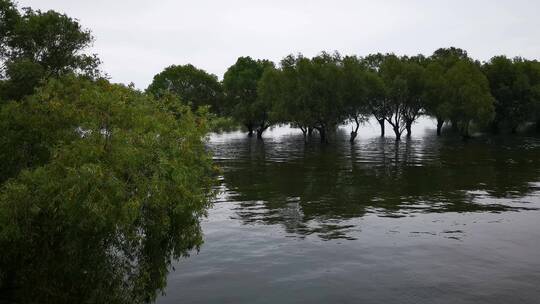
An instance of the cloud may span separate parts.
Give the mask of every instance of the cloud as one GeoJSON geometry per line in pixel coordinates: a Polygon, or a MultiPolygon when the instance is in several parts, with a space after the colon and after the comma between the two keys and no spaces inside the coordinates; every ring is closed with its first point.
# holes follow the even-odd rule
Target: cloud
{"type": "Polygon", "coordinates": [[[499,54],[537,58],[540,53],[540,19],[536,15],[540,8],[540,1],[518,0],[469,1],[461,0],[402,0],[356,1],[282,0],[264,1],[249,0],[213,1],[208,0],[188,1],[109,0],[85,1],[61,0],[19,0],[20,6],[57,10],[80,20],[83,25],[93,31],[96,41],[93,49],[104,62],[103,69],[112,76],[113,81],[125,83],[134,82],[138,88],[145,88],[151,81],[153,76],[168,65],[191,63],[221,77],[228,67],[240,56],[249,56],[277,61],[287,54],[301,52],[310,57],[323,50],[362,55],[374,52],[394,52],[398,54],[429,54],[439,47],[454,46],[465,48],[475,59],[486,60],[499,54]]]}

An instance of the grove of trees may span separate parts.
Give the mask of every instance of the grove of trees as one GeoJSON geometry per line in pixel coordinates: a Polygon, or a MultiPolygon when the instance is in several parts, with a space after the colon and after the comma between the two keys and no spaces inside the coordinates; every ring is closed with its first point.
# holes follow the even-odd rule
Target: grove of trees
{"type": "Polygon", "coordinates": [[[246,128],[249,136],[256,132],[259,139],[271,125],[286,124],[301,129],[306,138],[315,130],[323,142],[328,142],[328,136],[340,125],[352,123],[351,142],[357,137],[360,125],[374,117],[380,125],[381,135],[385,135],[385,125],[390,126],[398,142],[404,133],[409,138],[412,132],[412,126],[420,116],[429,116],[436,120],[437,134],[441,135],[445,123],[450,124],[453,130],[467,138],[471,136],[472,129],[498,132],[505,129],[515,134],[519,127],[536,122],[540,127],[540,65],[539,61],[520,58],[509,59],[500,55],[483,64],[469,57],[466,51],[458,48],[441,48],[428,57],[422,55],[412,56],[399,56],[392,54],[374,54],[363,57],[324,53],[309,59],[300,54],[285,56],[277,66],[268,60],[255,60],[249,57],[240,57],[236,63],[227,70],[221,83],[212,75],[212,86],[204,86],[194,77],[189,78],[180,73],[172,74],[170,69],[186,69],[172,66],[156,76],[147,91],[156,92],[156,86],[176,94],[184,100],[195,87],[205,92],[196,104],[206,104],[223,116],[228,116],[246,128]],[[171,75],[164,86],[164,74],[171,75]],[[177,82],[183,82],[183,87],[178,87],[177,82]],[[216,89],[221,84],[222,90],[216,89]]]}
{"type": "Polygon", "coordinates": [[[199,220],[204,216],[212,197],[216,171],[205,145],[206,136],[218,122],[233,120],[259,139],[271,125],[286,124],[301,129],[306,139],[316,132],[322,142],[328,142],[338,126],[351,123],[351,139],[353,143],[363,123],[374,116],[385,136],[385,125],[389,125],[397,140],[411,135],[413,125],[422,114],[435,118],[439,136],[446,122],[464,137],[470,137],[473,128],[517,132],[520,127],[536,122],[540,127],[540,65],[538,61],[498,56],[484,63],[474,60],[463,50],[454,48],[440,49],[430,56],[398,56],[394,54],[374,54],[363,57],[324,53],[309,59],[301,54],[285,56],[279,64],[242,56],[225,72],[223,80],[191,65],[172,65],[154,77],[152,84],[143,92],[129,86],[114,84],[102,76],[98,56],[86,52],[94,40],[90,31],[81,27],[77,20],[59,12],[21,9],[11,0],[0,1],[0,302],[31,303],[148,303],[165,287],[167,273],[172,259],[184,256],[201,245],[203,240],[199,220]]]}

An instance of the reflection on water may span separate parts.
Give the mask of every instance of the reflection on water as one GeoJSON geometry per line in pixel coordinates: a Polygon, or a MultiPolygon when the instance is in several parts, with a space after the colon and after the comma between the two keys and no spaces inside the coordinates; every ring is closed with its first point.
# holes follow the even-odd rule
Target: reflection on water
{"type": "Polygon", "coordinates": [[[243,137],[223,138],[212,143],[216,161],[224,170],[222,195],[217,203],[225,201],[238,201],[235,209],[238,219],[245,223],[280,224],[289,232],[300,236],[315,233],[324,238],[349,238],[346,231],[352,227],[342,221],[347,219],[361,217],[367,213],[390,217],[401,217],[420,212],[442,212],[511,211],[537,208],[532,206],[526,196],[538,190],[538,184],[533,183],[540,179],[540,141],[537,137],[481,139],[466,143],[457,138],[438,138],[431,136],[408,140],[396,145],[392,138],[372,138],[350,145],[344,132],[339,132],[332,145],[322,146],[316,140],[305,145],[302,135],[298,134],[269,138],[262,142],[243,137]]]}
{"type": "Polygon", "coordinates": [[[263,143],[236,133],[213,136],[210,145],[216,161],[223,169],[221,193],[204,224],[206,243],[199,255],[180,263],[179,270],[169,277],[167,295],[159,301],[169,304],[182,299],[195,303],[222,302],[225,298],[233,302],[266,303],[328,302],[332,301],[378,303],[386,301],[416,303],[423,298],[428,303],[493,303],[520,300],[530,304],[540,297],[540,262],[537,255],[540,249],[540,138],[534,136],[479,138],[466,142],[451,136],[437,138],[424,122],[415,128],[415,136],[396,145],[393,138],[381,138],[369,131],[353,145],[349,144],[346,129],[340,130],[334,137],[331,145],[320,145],[316,139],[306,144],[300,132],[281,127],[268,134],[263,143]],[[202,290],[214,290],[207,295],[202,290]]]}

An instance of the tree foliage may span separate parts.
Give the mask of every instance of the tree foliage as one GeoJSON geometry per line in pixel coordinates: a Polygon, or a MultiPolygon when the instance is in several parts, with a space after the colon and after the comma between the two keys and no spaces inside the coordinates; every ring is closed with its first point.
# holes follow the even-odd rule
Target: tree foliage
{"type": "Polygon", "coordinates": [[[492,124],[493,129],[497,131],[502,125],[507,126],[513,134],[522,123],[536,118],[537,109],[540,104],[540,65],[537,61],[531,61],[520,58],[510,59],[504,56],[496,56],[483,66],[484,71],[489,81],[492,93],[495,99],[495,118],[492,124]]]}
{"type": "Polygon", "coordinates": [[[354,141],[361,123],[373,115],[381,126],[381,136],[385,134],[384,125],[388,123],[394,132],[396,140],[400,140],[404,131],[411,137],[412,124],[422,115],[431,115],[437,119],[437,132],[440,134],[443,123],[448,120],[461,129],[463,136],[468,137],[472,123],[481,126],[493,119],[493,100],[478,62],[472,61],[463,50],[455,48],[437,50],[429,59],[421,55],[410,57],[391,54],[376,54],[365,57],[348,56],[342,57],[338,53],[332,54],[324,53],[312,58],[290,55],[284,58],[278,68],[267,73],[259,82],[259,94],[265,102],[265,109],[271,108],[273,120],[282,123],[288,123],[301,129],[305,136],[311,128],[317,130],[323,142],[327,142],[327,135],[341,124],[353,123],[350,142],[354,141]]]}
{"type": "Polygon", "coordinates": [[[0,189],[0,287],[2,297],[15,302],[86,303],[145,303],[154,299],[157,292],[165,286],[167,272],[172,258],[184,256],[203,242],[199,221],[208,206],[209,190],[213,183],[213,167],[203,142],[206,132],[205,117],[193,113],[171,96],[156,100],[130,88],[100,80],[96,82],[73,77],[58,80],[51,80],[33,95],[20,102],[11,102],[1,108],[1,157],[4,162],[1,173],[4,181],[0,189]]]}
{"type": "MultiPolygon", "coordinates": [[[[264,96],[274,96],[273,112],[277,116],[276,120],[289,122],[302,129],[305,134],[309,128],[317,129],[323,142],[327,141],[328,132],[332,130],[344,120],[343,104],[343,70],[340,54],[333,54],[323,53],[310,59],[301,55],[297,56],[290,55],[283,60],[279,72],[274,72],[273,81],[274,85],[267,83],[260,85],[263,89],[261,93],[264,96]],[[277,76],[280,80],[274,80],[277,76]]],[[[266,82],[267,78],[262,81],[266,82]]]]}
{"type": "Polygon", "coordinates": [[[427,114],[435,118],[437,122],[437,134],[441,135],[443,124],[452,118],[452,102],[450,98],[450,89],[446,75],[445,67],[439,62],[433,60],[426,67],[426,79],[424,95],[424,102],[425,100],[424,108],[427,114]]]}
{"type": "Polygon", "coordinates": [[[97,77],[99,73],[98,66],[100,62],[95,55],[88,55],[83,52],[94,42],[90,31],[82,28],[78,21],[65,15],[51,10],[44,12],[25,7],[21,13],[10,0],[0,0],[0,61],[2,65],[2,83],[0,95],[2,99],[7,100],[11,99],[18,100],[27,95],[31,94],[41,81],[50,77],[57,77],[71,73],[77,73],[93,77],[97,77]]]}
{"type": "Polygon", "coordinates": [[[463,137],[470,137],[470,126],[473,121],[481,125],[485,125],[493,119],[494,115],[494,100],[490,92],[489,85],[487,79],[480,69],[478,65],[470,61],[459,61],[447,72],[449,99],[452,106],[451,115],[455,121],[459,123],[458,126],[463,137]]]}
{"type": "Polygon", "coordinates": [[[216,76],[208,73],[203,70],[197,68],[190,64],[185,65],[173,65],[166,68],[161,72],[153,77],[153,81],[146,90],[151,93],[159,97],[165,94],[172,93],[178,96],[184,102],[189,103],[194,110],[201,106],[210,106],[212,112],[219,114],[225,110],[222,101],[222,88],[216,76]]]}
{"type": "Polygon", "coordinates": [[[251,136],[256,129],[259,138],[265,130],[270,126],[270,109],[265,101],[259,97],[258,90],[259,81],[264,74],[265,70],[273,68],[274,64],[267,60],[255,60],[250,57],[239,57],[235,64],[228,68],[224,75],[223,84],[227,106],[229,109],[229,114],[248,129],[248,134],[251,136]]]}
{"type": "Polygon", "coordinates": [[[372,95],[371,90],[370,76],[366,67],[360,58],[353,56],[347,56],[343,58],[343,85],[341,97],[343,100],[344,113],[348,120],[354,124],[351,134],[350,141],[353,142],[357,136],[360,125],[369,119],[370,113],[368,98],[372,95]]]}
{"type": "Polygon", "coordinates": [[[380,65],[379,72],[385,86],[386,98],[383,105],[384,109],[384,119],[391,125],[397,140],[401,138],[402,133],[406,130],[409,137],[411,134],[411,127],[414,122],[420,115],[424,105],[423,99],[423,95],[425,84],[425,70],[423,66],[418,63],[420,59],[416,58],[400,57],[391,54],[384,57],[380,65]]]}

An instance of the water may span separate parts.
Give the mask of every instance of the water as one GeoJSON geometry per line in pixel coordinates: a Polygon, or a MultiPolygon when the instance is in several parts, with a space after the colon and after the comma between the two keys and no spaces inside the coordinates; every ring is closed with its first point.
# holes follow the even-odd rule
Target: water
{"type": "Polygon", "coordinates": [[[287,128],[277,128],[266,134],[264,142],[246,138],[244,134],[234,133],[212,136],[210,143],[216,161],[223,169],[219,196],[204,222],[205,244],[199,253],[177,262],[169,275],[166,295],[159,298],[158,303],[510,303],[540,303],[540,140],[533,136],[477,138],[466,143],[451,136],[436,138],[432,121],[423,120],[413,128],[413,138],[396,145],[391,135],[385,139],[378,137],[376,124],[366,126],[353,146],[349,145],[347,127],[337,133],[329,146],[322,146],[315,141],[306,145],[299,131],[287,128]]]}

